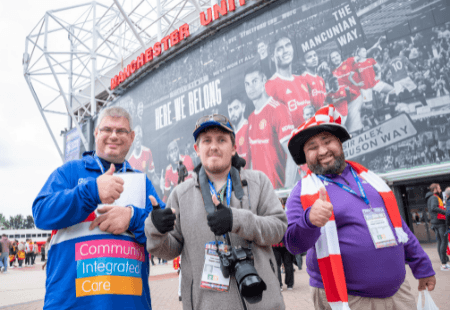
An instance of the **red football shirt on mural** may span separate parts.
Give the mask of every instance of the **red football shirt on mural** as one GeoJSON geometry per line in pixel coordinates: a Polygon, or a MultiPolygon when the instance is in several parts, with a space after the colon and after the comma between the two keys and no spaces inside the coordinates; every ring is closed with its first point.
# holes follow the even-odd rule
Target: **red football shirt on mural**
{"type": "Polygon", "coordinates": [[[302,75],[304,79],[305,80],[309,90],[311,104],[315,107],[316,110],[324,106],[324,103],[327,92],[326,91],[325,83],[322,77],[318,75],[312,75],[306,72],[302,75]]]}
{"type": "Polygon", "coordinates": [[[135,169],[139,170],[145,173],[147,168],[149,172],[153,172],[155,168],[154,165],[152,153],[150,149],[146,147],[142,146],[139,154],[136,155],[134,151],[128,160],[129,164],[135,169]]]}
{"type": "Polygon", "coordinates": [[[296,128],[304,122],[303,113],[303,108],[311,103],[308,86],[303,76],[297,76],[293,75],[290,79],[283,77],[275,73],[270,80],[268,80],[265,86],[267,94],[272,97],[277,101],[286,105],[292,118],[293,123],[296,128]]]}
{"type": "Polygon", "coordinates": [[[291,120],[289,112],[286,107],[273,99],[274,98],[270,98],[261,110],[252,112],[248,119],[249,127],[249,138],[252,169],[261,171],[267,175],[275,189],[284,187],[285,179],[285,169],[287,156],[281,144],[288,140],[294,127],[291,120]]]}
{"type": "Polygon", "coordinates": [[[353,89],[348,87],[349,86],[340,86],[338,90],[336,92],[328,94],[326,99],[327,103],[329,103],[333,104],[336,110],[343,116],[347,116],[348,112],[348,102],[349,97],[351,98],[353,97],[351,96],[357,96],[357,92],[353,89]],[[349,96],[347,94],[346,88],[349,88],[349,96]]]}
{"type": "MultiPolygon", "coordinates": [[[[356,72],[355,63],[354,57],[349,57],[338,66],[333,72],[333,74],[338,80],[339,85],[344,85],[348,86],[352,89],[354,90],[353,94],[357,94],[356,96],[354,95],[351,96],[351,101],[352,101],[357,98],[360,94],[359,88],[352,83],[350,82],[349,78],[348,78],[351,72],[356,72]]],[[[356,83],[358,79],[358,78],[354,76],[354,79],[356,83]]]]}
{"type": "MultiPolygon", "coordinates": [[[[178,183],[178,175],[177,166],[173,169],[171,164],[169,164],[166,169],[165,178],[165,190],[169,190],[173,187],[175,187],[178,183]]],[[[183,161],[183,163],[188,171],[188,172],[193,171],[194,167],[191,157],[188,155],[179,155],[179,160],[183,161]]],[[[192,178],[191,177],[190,173],[185,179],[186,180],[190,178],[192,178]]]]}
{"type": "Polygon", "coordinates": [[[237,128],[235,134],[237,151],[238,155],[246,160],[246,164],[245,168],[248,169],[250,166],[250,152],[248,136],[248,129],[249,125],[247,120],[245,120],[243,124],[240,128],[237,128]]]}
{"type": "Polygon", "coordinates": [[[374,69],[374,65],[378,62],[371,58],[367,58],[364,62],[359,62],[355,63],[355,67],[359,75],[362,82],[364,82],[364,86],[360,88],[364,89],[368,89],[372,88],[379,82],[376,78],[376,74],[374,69]]]}

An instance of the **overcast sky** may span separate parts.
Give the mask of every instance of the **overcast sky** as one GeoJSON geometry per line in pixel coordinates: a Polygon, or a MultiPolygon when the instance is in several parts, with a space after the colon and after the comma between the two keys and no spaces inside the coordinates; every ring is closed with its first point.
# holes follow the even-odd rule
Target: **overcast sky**
{"type": "MultiPolygon", "coordinates": [[[[46,11],[71,6],[75,4],[90,2],[77,0],[18,0],[16,1],[0,1],[0,73],[0,198],[0,212],[8,218],[12,215],[21,214],[25,216],[32,214],[32,203],[52,171],[62,164],[61,160],[24,78],[22,64],[22,57],[25,50],[25,38],[44,15],[46,11]]],[[[63,128],[66,123],[66,118],[59,117],[63,128]]],[[[62,146],[62,137],[57,136],[62,146]]]]}

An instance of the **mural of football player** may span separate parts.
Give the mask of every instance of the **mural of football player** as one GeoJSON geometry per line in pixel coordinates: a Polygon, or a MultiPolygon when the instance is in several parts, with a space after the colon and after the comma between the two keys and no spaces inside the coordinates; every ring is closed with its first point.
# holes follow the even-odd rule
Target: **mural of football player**
{"type": "Polygon", "coordinates": [[[280,32],[282,33],[277,33],[276,38],[270,46],[269,55],[276,68],[276,72],[267,82],[265,86],[267,94],[276,101],[285,105],[289,110],[294,126],[297,127],[304,122],[303,115],[303,108],[311,103],[310,95],[307,84],[303,76],[297,76],[292,73],[292,63],[294,56],[294,48],[291,40],[286,33],[280,32]]]}
{"type": "Polygon", "coordinates": [[[397,96],[400,101],[413,97],[415,100],[419,100],[423,106],[427,106],[426,100],[423,94],[418,90],[417,86],[411,78],[410,79],[409,72],[416,73],[418,70],[415,65],[409,61],[409,59],[404,56],[401,50],[397,49],[393,49],[391,52],[391,57],[392,57],[388,63],[387,70],[388,76],[392,79],[394,86],[395,92],[397,96]]]}
{"type": "Polygon", "coordinates": [[[133,144],[134,146],[133,150],[128,160],[128,161],[133,168],[147,174],[147,175],[153,184],[158,184],[159,180],[155,172],[155,168],[153,160],[153,156],[150,149],[142,145],[143,136],[143,132],[141,126],[137,125],[134,129],[135,135],[135,139],[133,144]]]}
{"type": "Polygon", "coordinates": [[[314,115],[316,111],[316,109],[311,105],[307,105],[303,110],[303,115],[305,122],[312,118],[314,115]]]}
{"type": "Polygon", "coordinates": [[[268,78],[272,75],[271,72],[272,72],[270,66],[270,59],[268,56],[268,46],[265,40],[261,39],[259,39],[257,43],[257,52],[259,56],[259,61],[262,69],[267,78],[268,78]]]}
{"type": "Polygon", "coordinates": [[[296,172],[296,166],[290,154],[287,146],[291,133],[294,128],[287,107],[268,95],[265,88],[266,78],[259,66],[251,66],[246,71],[244,75],[245,90],[249,99],[253,102],[255,109],[249,117],[248,121],[249,125],[249,137],[251,165],[253,169],[261,171],[267,175],[275,189],[284,187],[288,188],[292,187],[295,180],[296,172]]]}
{"type": "Polygon", "coordinates": [[[352,89],[347,85],[339,85],[339,82],[337,78],[330,78],[328,84],[328,88],[329,90],[325,99],[325,104],[333,104],[336,110],[341,114],[342,118],[342,123],[345,124],[347,118],[348,112],[348,104],[352,99],[358,95],[358,91],[352,88],[352,89]]]}
{"type": "Polygon", "coordinates": [[[347,118],[345,122],[346,129],[350,132],[354,132],[359,131],[363,128],[363,124],[361,115],[361,111],[363,103],[359,88],[356,84],[357,81],[351,80],[349,78],[350,73],[356,71],[355,62],[356,62],[354,57],[350,57],[343,61],[341,56],[340,51],[334,50],[329,55],[330,61],[334,69],[332,73],[338,80],[338,84],[341,86],[348,86],[351,91],[350,100],[347,107],[348,109],[348,113],[347,118]]]}
{"type": "Polygon", "coordinates": [[[228,112],[229,118],[235,129],[236,142],[237,152],[240,156],[246,160],[246,165],[245,167],[247,170],[250,165],[249,147],[248,138],[248,122],[244,116],[246,104],[240,98],[236,98],[229,103],[228,108],[228,112]]]}
{"type": "Polygon", "coordinates": [[[194,168],[194,166],[191,157],[188,155],[181,155],[179,149],[177,140],[173,140],[175,141],[170,142],[167,148],[168,153],[167,156],[170,163],[166,168],[165,173],[164,180],[161,175],[160,184],[164,183],[164,192],[163,201],[166,202],[169,195],[171,191],[178,183],[178,173],[177,169],[179,163],[181,160],[186,167],[188,171],[188,175],[184,180],[191,178],[191,174],[194,168]]]}
{"type": "MultiPolygon", "coordinates": [[[[356,50],[357,62],[356,60],[355,66],[356,72],[351,72],[349,76],[349,80],[352,80],[355,74],[360,76],[356,79],[360,81],[355,84],[360,88],[362,96],[364,102],[371,102],[373,99],[372,90],[377,92],[386,94],[391,93],[394,89],[392,86],[384,82],[377,78],[381,72],[381,68],[374,58],[367,58],[368,51],[363,47],[356,50]]],[[[388,101],[389,96],[386,96],[386,101],[388,101]]]]}
{"type": "Polygon", "coordinates": [[[317,70],[319,63],[319,59],[317,54],[315,50],[311,50],[304,53],[304,58],[306,69],[302,75],[308,87],[311,103],[316,110],[320,108],[324,105],[325,98],[327,93],[324,79],[317,74],[317,70]]]}

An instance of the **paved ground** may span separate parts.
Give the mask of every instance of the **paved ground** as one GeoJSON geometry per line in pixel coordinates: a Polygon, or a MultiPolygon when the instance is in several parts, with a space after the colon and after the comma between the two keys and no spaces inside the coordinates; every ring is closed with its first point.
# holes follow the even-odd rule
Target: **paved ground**
{"type": "MultiPolygon", "coordinates": [[[[36,266],[29,268],[15,269],[11,270],[6,274],[0,274],[0,309],[13,310],[33,310],[42,309],[45,290],[44,286],[45,282],[45,274],[41,269],[42,264],[38,262],[36,266]]],[[[151,268],[149,282],[151,290],[152,302],[153,309],[158,310],[182,310],[181,302],[179,302],[177,293],[178,287],[178,278],[172,267],[172,262],[166,265],[157,265],[151,268]]],[[[299,309],[306,310],[314,310],[310,296],[308,282],[308,276],[304,270],[295,272],[295,283],[293,291],[287,291],[285,286],[282,293],[286,306],[287,310],[299,309]]],[[[430,257],[436,272],[437,282],[437,287],[432,294],[433,298],[440,310],[450,309],[450,271],[445,272],[440,270],[440,264],[435,246],[435,244],[424,244],[423,247],[430,257]]],[[[407,278],[413,288],[413,292],[417,299],[418,294],[417,287],[418,282],[414,279],[408,267],[407,278]]]]}

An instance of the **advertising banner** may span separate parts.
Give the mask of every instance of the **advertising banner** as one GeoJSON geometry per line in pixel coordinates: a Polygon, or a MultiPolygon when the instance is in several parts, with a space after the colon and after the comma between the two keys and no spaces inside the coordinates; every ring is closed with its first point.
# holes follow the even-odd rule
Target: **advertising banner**
{"type": "Polygon", "coordinates": [[[263,171],[269,177],[275,189],[292,187],[305,171],[306,167],[296,167],[286,147],[291,131],[313,115],[319,107],[332,103],[342,115],[346,127],[354,138],[344,144],[344,151],[347,158],[358,162],[377,172],[386,172],[450,161],[450,84],[450,8],[447,1],[373,1],[363,0],[341,1],[337,0],[309,1],[292,0],[277,2],[239,24],[231,25],[144,77],[117,100],[116,104],[127,108],[133,116],[136,139],[128,161],[136,168],[145,171],[165,199],[178,182],[178,163],[182,160],[190,174],[199,161],[193,147],[194,141],[192,134],[196,122],[201,116],[219,113],[228,116],[235,128],[238,153],[247,160],[247,168],[263,171]]]}

